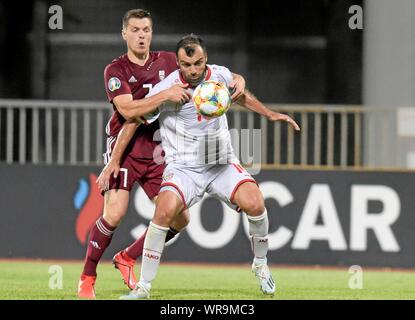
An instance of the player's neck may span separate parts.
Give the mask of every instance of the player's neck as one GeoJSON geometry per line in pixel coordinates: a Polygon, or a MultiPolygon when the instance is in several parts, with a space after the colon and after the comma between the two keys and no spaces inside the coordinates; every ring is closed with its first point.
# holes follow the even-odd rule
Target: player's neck
{"type": "Polygon", "coordinates": [[[148,61],[149,57],[149,52],[148,52],[144,54],[136,54],[133,52],[129,50],[127,53],[128,59],[132,62],[141,66],[144,66],[147,61],[148,61]]]}

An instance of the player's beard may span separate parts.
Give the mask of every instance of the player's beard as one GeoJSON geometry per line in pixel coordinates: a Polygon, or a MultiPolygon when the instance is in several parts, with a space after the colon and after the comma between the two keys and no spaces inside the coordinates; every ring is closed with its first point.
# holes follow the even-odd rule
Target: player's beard
{"type": "Polygon", "coordinates": [[[191,86],[195,87],[201,83],[205,77],[207,69],[205,69],[205,71],[201,74],[199,78],[195,79],[187,79],[187,81],[191,86]]]}

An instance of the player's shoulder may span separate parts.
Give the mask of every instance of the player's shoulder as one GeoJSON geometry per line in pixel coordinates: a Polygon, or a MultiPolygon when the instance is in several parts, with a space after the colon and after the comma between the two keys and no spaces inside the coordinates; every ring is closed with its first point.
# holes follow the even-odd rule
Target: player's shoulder
{"type": "Polygon", "coordinates": [[[125,68],[127,64],[128,60],[127,59],[127,54],[124,54],[114,59],[107,65],[106,66],[104,70],[104,73],[106,73],[109,71],[121,70],[125,68]]]}
{"type": "Polygon", "coordinates": [[[154,51],[155,57],[157,59],[162,59],[176,62],[176,56],[174,52],[170,51],[154,51]]]}
{"type": "Polygon", "coordinates": [[[212,70],[210,71],[218,73],[225,72],[230,72],[229,68],[228,68],[225,66],[218,65],[214,64],[209,64],[208,67],[212,70]]]}
{"type": "Polygon", "coordinates": [[[218,65],[208,65],[210,72],[210,76],[212,79],[227,83],[229,85],[231,81],[232,77],[232,73],[231,72],[227,67],[218,65]]]}
{"type": "Polygon", "coordinates": [[[167,51],[157,51],[152,53],[153,55],[151,59],[153,62],[157,62],[157,66],[162,66],[166,73],[170,73],[177,68],[177,62],[176,58],[175,53],[167,51]]]}

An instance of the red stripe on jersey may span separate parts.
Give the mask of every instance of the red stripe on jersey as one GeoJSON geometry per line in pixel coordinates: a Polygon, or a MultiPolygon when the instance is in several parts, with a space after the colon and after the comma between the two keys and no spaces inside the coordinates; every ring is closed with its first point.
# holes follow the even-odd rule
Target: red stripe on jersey
{"type": "Polygon", "coordinates": [[[207,73],[204,80],[205,81],[209,80],[211,76],[212,72],[210,68],[209,67],[208,65],[207,67],[207,73]]]}
{"type": "Polygon", "coordinates": [[[232,164],[239,173],[242,173],[243,172],[237,165],[232,163],[232,164]]]}
{"type": "Polygon", "coordinates": [[[183,84],[187,84],[187,83],[183,76],[182,75],[181,71],[179,71],[179,76],[180,80],[182,83],[183,84]]]}

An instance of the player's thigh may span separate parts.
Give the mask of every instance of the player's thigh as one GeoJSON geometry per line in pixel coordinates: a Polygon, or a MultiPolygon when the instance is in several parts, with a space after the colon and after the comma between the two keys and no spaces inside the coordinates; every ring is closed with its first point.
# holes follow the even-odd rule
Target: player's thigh
{"type": "Polygon", "coordinates": [[[110,178],[109,183],[109,190],[125,190],[129,192],[131,191],[133,187],[135,182],[139,180],[145,173],[145,167],[141,165],[136,159],[126,156],[120,164],[120,171],[116,179],[111,174],[110,178]]]}
{"type": "Polygon", "coordinates": [[[194,181],[200,180],[199,176],[192,171],[188,169],[182,165],[176,164],[170,164],[165,168],[164,172],[160,190],[159,198],[163,191],[168,190],[174,192],[182,201],[185,208],[189,208],[200,200],[200,196],[197,195],[203,194],[202,186],[195,183],[194,181]]]}
{"type": "Polygon", "coordinates": [[[118,226],[122,219],[125,215],[127,211],[128,207],[129,199],[129,191],[121,189],[112,189],[105,192],[104,199],[104,203],[103,218],[112,226],[118,226]]]}
{"type": "Polygon", "coordinates": [[[226,164],[210,185],[208,191],[210,195],[223,201],[230,207],[238,211],[242,210],[249,215],[258,215],[263,212],[264,204],[262,195],[253,177],[243,168],[239,165],[235,164],[226,164]]]}
{"type": "Polygon", "coordinates": [[[164,168],[165,168],[164,164],[158,164],[152,160],[144,160],[138,161],[135,165],[137,172],[145,172],[141,175],[137,175],[137,181],[148,197],[149,199],[154,201],[160,191],[163,176],[164,168]]]}

